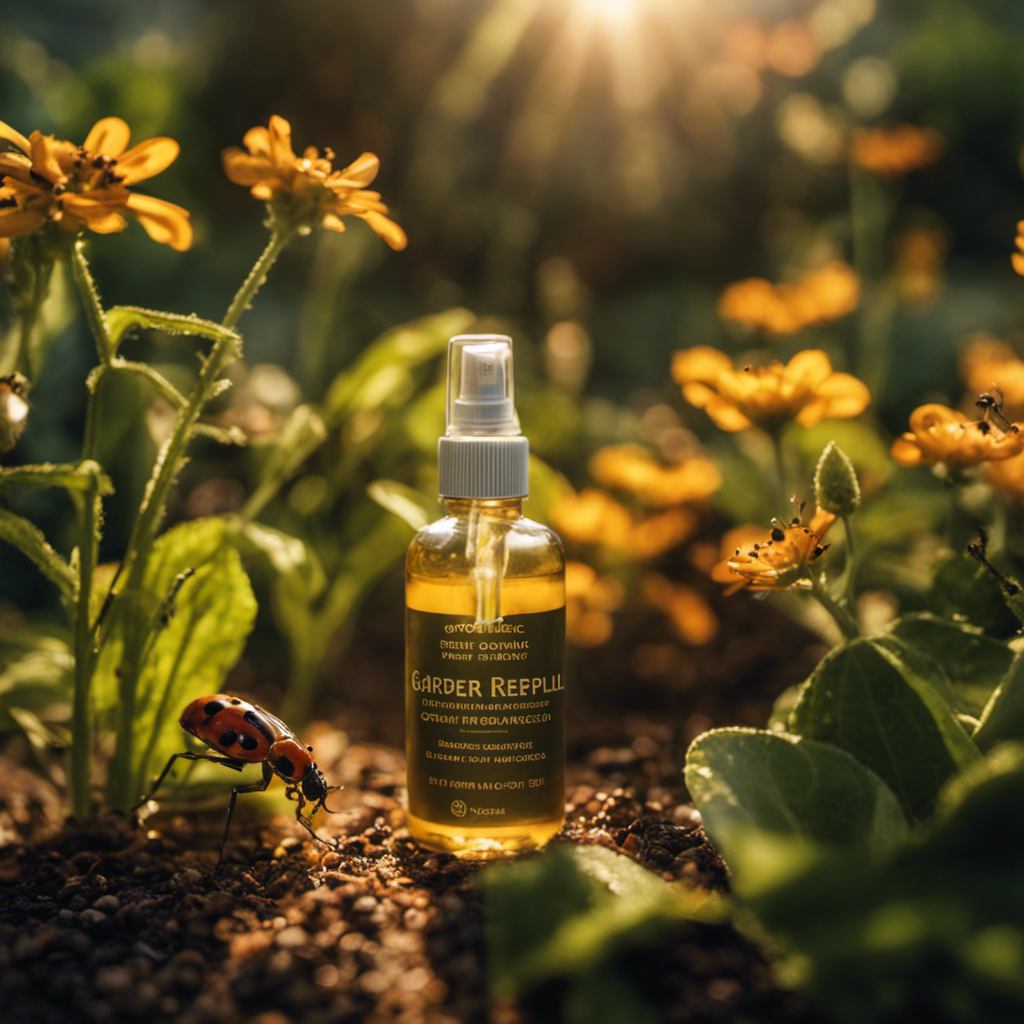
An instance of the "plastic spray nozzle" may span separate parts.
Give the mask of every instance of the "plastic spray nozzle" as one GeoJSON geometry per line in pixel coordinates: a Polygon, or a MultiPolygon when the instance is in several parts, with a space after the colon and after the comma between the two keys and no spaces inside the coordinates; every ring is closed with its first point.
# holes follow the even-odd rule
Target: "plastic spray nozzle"
{"type": "Polygon", "coordinates": [[[520,428],[514,405],[511,338],[495,335],[464,335],[451,339],[449,353],[447,436],[474,435],[483,436],[520,435],[520,428]]]}

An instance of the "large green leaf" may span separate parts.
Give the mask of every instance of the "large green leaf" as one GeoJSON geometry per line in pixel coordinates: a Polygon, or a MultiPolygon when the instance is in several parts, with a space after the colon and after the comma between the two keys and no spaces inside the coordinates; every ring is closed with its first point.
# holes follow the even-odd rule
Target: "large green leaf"
{"type": "Polygon", "coordinates": [[[890,627],[889,635],[938,664],[952,685],[956,697],[965,712],[975,717],[980,715],[993,692],[1005,675],[1013,659],[1013,653],[1006,644],[988,636],[977,626],[941,618],[930,613],[914,613],[900,618],[890,627]]]}
{"type": "Polygon", "coordinates": [[[487,918],[488,959],[491,984],[496,996],[507,997],[522,993],[550,978],[587,974],[604,965],[617,952],[681,920],[715,912],[711,906],[703,907],[693,893],[666,882],[627,857],[597,846],[553,847],[541,857],[493,868],[481,875],[478,883],[484,892],[487,918]]]}
{"type": "Polygon", "coordinates": [[[790,718],[791,732],[837,745],[883,778],[910,816],[922,816],[931,809],[940,787],[954,774],[977,758],[978,752],[934,679],[922,674],[924,663],[920,658],[904,658],[881,642],[863,639],[850,642],[830,652],[812,674],[790,718]]]}
{"type": "Polygon", "coordinates": [[[905,836],[908,822],[894,794],[878,777],[849,754],[830,744],[789,734],[740,728],[727,728],[706,732],[695,740],[687,753],[685,780],[708,831],[735,872],[739,889],[749,893],[776,884],[780,876],[794,872],[821,848],[858,847],[866,853],[878,854],[889,850],[905,836]]]}
{"type": "Polygon", "coordinates": [[[1016,655],[999,686],[993,693],[981,716],[978,728],[974,735],[975,742],[982,750],[987,750],[1000,741],[1009,740],[1024,741],[1024,651],[1016,655]]]}
{"type": "Polygon", "coordinates": [[[133,614],[116,614],[97,666],[93,692],[100,710],[109,712],[120,698],[116,674],[125,650],[126,631],[137,630],[141,635],[131,636],[131,647],[143,651],[135,698],[135,725],[131,767],[135,791],[143,792],[151,776],[171,754],[182,749],[183,737],[177,721],[181,709],[193,697],[220,689],[229,670],[239,658],[255,617],[257,605],[237,551],[227,544],[225,520],[210,517],[174,527],[156,541],[139,593],[121,595],[119,602],[132,602],[133,614]]]}
{"type": "Polygon", "coordinates": [[[307,459],[327,439],[327,429],[318,412],[311,405],[300,405],[293,411],[279,433],[268,444],[261,446],[259,454],[262,458],[257,487],[246,504],[245,515],[250,518],[255,517],[291,478],[307,459]]]}
{"type": "Polygon", "coordinates": [[[974,559],[960,552],[954,552],[940,559],[933,568],[928,604],[938,615],[946,619],[963,618],[982,629],[991,636],[1002,637],[1012,636],[1020,626],[1019,620],[1007,606],[1003,593],[995,577],[974,559]]]}
{"type": "Polygon", "coordinates": [[[0,732],[6,732],[24,725],[19,712],[31,714],[40,720],[56,718],[66,720],[69,716],[74,666],[74,657],[67,643],[56,637],[20,631],[15,634],[8,633],[0,638],[0,732]]]}

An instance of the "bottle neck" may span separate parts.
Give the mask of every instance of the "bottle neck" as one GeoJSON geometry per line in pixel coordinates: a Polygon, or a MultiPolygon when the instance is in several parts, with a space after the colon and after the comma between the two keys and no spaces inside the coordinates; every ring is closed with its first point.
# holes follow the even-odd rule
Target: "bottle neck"
{"type": "Polygon", "coordinates": [[[514,520],[522,517],[522,497],[490,499],[444,498],[446,513],[450,516],[467,516],[473,511],[485,514],[492,518],[514,520]]]}

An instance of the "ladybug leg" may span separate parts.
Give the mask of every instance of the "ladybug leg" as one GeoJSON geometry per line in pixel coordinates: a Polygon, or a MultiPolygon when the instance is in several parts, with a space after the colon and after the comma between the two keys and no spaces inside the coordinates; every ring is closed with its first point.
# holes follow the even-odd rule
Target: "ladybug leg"
{"type": "MultiPolygon", "coordinates": [[[[336,842],[325,841],[315,833],[311,822],[302,812],[305,806],[305,800],[302,795],[298,790],[294,790],[295,796],[299,803],[296,812],[296,819],[309,833],[316,841],[333,849],[337,849],[338,847],[336,842]]],[[[314,806],[314,811],[318,808],[314,806]]]]}
{"type": "Polygon", "coordinates": [[[262,765],[263,776],[261,781],[246,785],[234,787],[231,793],[223,837],[217,862],[219,867],[222,860],[237,796],[241,793],[262,792],[266,790],[273,777],[273,770],[268,762],[264,761],[262,765]]]}
{"type": "Polygon", "coordinates": [[[243,762],[227,757],[221,757],[211,754],[199,752],[182,752],[172,755],[147,794],[143,797],[131,808],[132,812],[136,811],[152,798],[159,788],[178,758],[191,761],[203,760],[219,764],[241,771],[243,767],[243,762]]]}

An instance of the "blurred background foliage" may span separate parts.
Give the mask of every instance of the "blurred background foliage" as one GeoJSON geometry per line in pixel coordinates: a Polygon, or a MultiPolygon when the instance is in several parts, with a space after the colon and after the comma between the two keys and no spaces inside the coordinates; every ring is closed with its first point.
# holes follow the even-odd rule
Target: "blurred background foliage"
{"type": "MultiPolygon", "coordinates": [[[[183,149],[154,192],[190,210],[197,240],[187,255],[150,243],[139,229],[89,241],[93,270],[104,300],[217,318],[263,245],[262,211],[221,170],[219,152],[275,112],[291,120],[296,146],[330,146],[341,166],[366,149],[381,156],[378,187],[411,241],[406,253],[392,253],[357,222],[343,235],[321,231],[289,249],[243,322],[247,358],[224,414],[258,442],[250,449],[197,444],[177,495],[172,520],[240,509],[259,477],[268,438],[305,401],[321,407],[330,438],[296,481],[268,506],[264,521],[309,539],[329,578],[370,521],[364,486],[383,474],[433,494],[431,452],[439,428],[440,351],[417,351],[380,402],[353,410],[360,380],[375,380],[370,343],[399,323],[461,307],[515,337],[521,419],[535,451],[579,489],[591,484],[587,459],[605,443],[641,440],[670,461],[709,441],[726,478],[719,504],[734,518],[749,516],[759,482],[702,413],[685,407],[668,370],[676,349],[711,344],[735,356],[755,345],[785,360],[800,346],[825,348],[837,367],[875,377],[873,409],[884,438],[904,429],[908,411],[925,398],[958,403],[957,348],[970,331],[1012,338],[1024,322],[1024,294],[1007,258],[1024,204],[1020,159],[1024,130],[1024,9],[1010,0],[721,0],[391,0],[383,5],[341,0],[169,0],[159,3],[13,0],[0,11],[0,120],[79,141],[98,118],[116,113],[130,123],[135,140],[170,134],[183,149]],[[852,263],[865,301],[855,314],[787,336],[756,336],[719,316],[715,306],[728,283],[753,276],[791,281],[831,260],[852,263]],[[929,126],[945,140],[940,160],[914,173],[859,185],[844,156],[855,127],[904,123],[929,126]],[[883,319],[885,355],[864,345],[883,319]]],[[[57,282],[49,313],[54,347],[34,391],[32,425],[13,455],[23,462],[76,459],[91,355],[84,328],[57,282]]],[[[119,383],[122,420],[108,424],[102,460],[117,488],[107,505],[103,558],[118,557],[161,430],[159,406],[133,385],[119,383]]],[[[5,548],[2,592],[22,608],[43,613],[53,605],[51,589],[5,548]]],[[[17,507],[67,552],[71,519],[59,493],[19,497],[17,507]]],[[[192,349],[146,334],[130,344],[172,378],[190,370],[192,349]]],[[[845,422],[840,429],[860,471],[890,472],[882,444],[845,422]]],[[[543,519],[562,483],[539,467],[533,515],[543,519]]],[[[794,439],[807,467],[837,430],[830,426],[794,439]]],[[[645,575],[647,597],[667,609],[691,599],[645,575]]]]}

